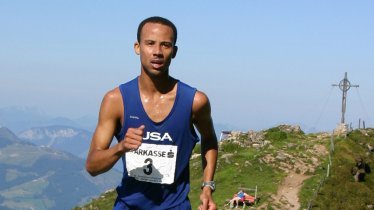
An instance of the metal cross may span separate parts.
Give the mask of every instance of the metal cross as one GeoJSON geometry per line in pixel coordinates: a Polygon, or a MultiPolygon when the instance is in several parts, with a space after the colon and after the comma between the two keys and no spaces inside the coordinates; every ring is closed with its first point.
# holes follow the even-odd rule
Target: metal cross
{"type": "Polygon", "coordinates": [[[359,85],[351,85],[351,84],[347,78],[347,72],[345,72],[345,76],[344,79],[339,82],[339,84],[334,84],[331,86],[338,86],[343,93],[342,100],[342,112],[341,123],[344,124],[345,122],[345,117],[346,105],[347,91],[352,87],[359,87],[359,85]]]}

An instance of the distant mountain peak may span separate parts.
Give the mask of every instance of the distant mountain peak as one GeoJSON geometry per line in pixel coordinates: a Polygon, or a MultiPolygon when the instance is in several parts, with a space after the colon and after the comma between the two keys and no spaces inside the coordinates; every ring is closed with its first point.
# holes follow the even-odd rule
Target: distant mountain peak
{"type": "Polygon", "coordinates": [[[15,143],[20,142],[19,138],[9,129],[7,127],[1,126],[0,129],[0,148],[9,144],[11,144],[15,143]]]}

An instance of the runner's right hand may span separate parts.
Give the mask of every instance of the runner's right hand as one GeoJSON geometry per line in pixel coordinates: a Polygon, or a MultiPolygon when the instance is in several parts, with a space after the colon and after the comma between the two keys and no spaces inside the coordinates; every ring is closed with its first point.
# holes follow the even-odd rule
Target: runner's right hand
{"type": "Polygon", "coordinates": [[[119,143],[121,143],[123,147],[125,152],[132,151],[138,149],[142,142],[143,138],[144,130],[145,126],[143,125],[142,125],[137,128],[129,128],[126,133],[124,139],[119,143]]]}

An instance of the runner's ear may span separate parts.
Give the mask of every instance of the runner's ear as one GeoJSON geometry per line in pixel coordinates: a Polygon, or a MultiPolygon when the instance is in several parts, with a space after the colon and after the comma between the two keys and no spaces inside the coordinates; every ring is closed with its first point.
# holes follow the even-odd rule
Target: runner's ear
{"type": "Polygon", "coordinates": [[[140,46],[138,42],[135,42],[134,45],[134,50],[137,55],[141,54],[140,53],[140,46]]]}
{"type": "Polygon", "coordinates": [[[173,50],[172,58],[175,58],[178,50],[178,48],[179,47],[175,46],[174,45],[173,50]]]}

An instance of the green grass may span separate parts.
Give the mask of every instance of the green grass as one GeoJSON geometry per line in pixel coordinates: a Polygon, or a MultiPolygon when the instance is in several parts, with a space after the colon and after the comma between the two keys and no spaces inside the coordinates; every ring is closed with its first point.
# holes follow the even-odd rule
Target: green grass
{"type": "MultiPolygon", "coordinates": [[[[224,205],[226,200],[231,198],[240,188],[254,188],[257,184],[259,193],[258,197],[265,197],[272,193],[276,192],[279,183],[284,174],[275,171],[268,165],[260,163],[256,157],[260,153],[258,150],[251,148],[246,148],[238,147],[230,143],[222,145],[222,149],[225,151],[224,155],[228,152],[232,152],[233,156],[229,158],[230,163],[226,163],[225,159],[219,158],[215,178],[217,189],[214,193],[214,198],[217,205],[222,208],[224,205]]],[[[192,160],[191,169],[191,191],[189,196],[192,204],[192,209],[196,209],[200,202],[199,197],[201,191],[200,187],[202,174],[200,159],[192,160]]]]}
{"type": "Polygon", "coordinates": [[[370,167],[373,167],[374,158],[373,153],[369,153],[366,147],[366,143],[374,141],[374,134],[371,129],[368,136],[362,134],[360,130],[355,130],[348,135],[347,138],[340,138],[335,140],[335,150],[333,156],[333,163],[331,172],[331,176],[326,179],[326,181],[317,197],[313,202],[313,209],[367,209],[366,205],[374,203],[374,190],[373,173],[366,174],[364,182],[355,182],[351,173],[351,169],[355,166],[355,159],[358,157],[362,157],[370,167]]]}
{"type": "Polygon", "coordinates": [[[105,210],[112,209],[114,204],[115,198],[116,200],[117,195],[116,191],[109,191],[111,192],[104,193],[98,198],[92,200],[88,203],[82,206],[73,208],[73,210],[105,210]]]}

